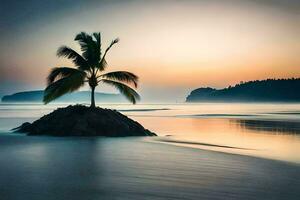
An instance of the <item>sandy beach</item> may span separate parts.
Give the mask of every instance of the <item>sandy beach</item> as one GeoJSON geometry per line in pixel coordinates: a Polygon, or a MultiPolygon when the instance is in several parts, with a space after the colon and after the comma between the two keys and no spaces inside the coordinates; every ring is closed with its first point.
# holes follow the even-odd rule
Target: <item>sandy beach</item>
{"type": "Polygon", "coordinates": [[[152,199],[249,199],[299,199],[300,193],[300,168],[298,164],[224,153],[155,143],[143,138],[70,138],[36,137],[13,135],[0,135],[0,193],[1,199],[43,199],[47,200],[72,199],[129,199],[152,199]]]}

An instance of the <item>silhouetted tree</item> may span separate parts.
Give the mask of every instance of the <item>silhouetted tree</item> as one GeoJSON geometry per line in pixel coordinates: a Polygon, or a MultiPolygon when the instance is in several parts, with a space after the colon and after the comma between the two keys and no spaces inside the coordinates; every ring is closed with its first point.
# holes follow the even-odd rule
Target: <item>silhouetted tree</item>
{"type": "Polygon", "coordinates": [[[131,102],[135,104],[139,97],[138,93],[133,89],[130,86],[137,88],[138,82],[138,77],[133,73],[125,71],[118,71],[106,73],[101,73],[106,69],[107,65],[105,57],[112,46],[118,43],[118,39],[113,40],[102,55],[101,46],[101,36],[99,32],[96,32],[90,35],[82,31],[81,33],[77,34],[74,40],[78,42],[81,48],[82,54],[81,55],[71,48],[66,46],[61,46],[57,51],[57,57],[65,57],[72,60],[76,68],[66,67],[59,67],[53,68],[47,78],[47,87],[44,92],[44,96],[43,100],[45,104],[67,93],[77,90],[87,82],[91,89],[91,107],[95,107],[95,99],[94,95],[95,89],[99,83],[103,83],[114,86],[116,88],[131,102]]]}

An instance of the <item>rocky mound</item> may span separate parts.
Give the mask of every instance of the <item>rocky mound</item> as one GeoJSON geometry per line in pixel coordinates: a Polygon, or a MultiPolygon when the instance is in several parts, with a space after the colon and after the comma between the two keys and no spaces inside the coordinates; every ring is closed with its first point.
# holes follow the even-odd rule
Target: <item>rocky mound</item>
{"type": "Polygon", "coordinates": [[[155,134],[145,128],[137,122],[118,112],[114,110],[98,108],[92,108],[81,105],[76,105],[74,106],[69,106],[65,108],[59,108],[51,113],[46,115],[32,123],[25,122],[19,127],[12,129],[16,132],[26,133],[29,135],[40,135],[63,136],[104,136],[113,137],[136,136],[157,136],[155,134]]]}

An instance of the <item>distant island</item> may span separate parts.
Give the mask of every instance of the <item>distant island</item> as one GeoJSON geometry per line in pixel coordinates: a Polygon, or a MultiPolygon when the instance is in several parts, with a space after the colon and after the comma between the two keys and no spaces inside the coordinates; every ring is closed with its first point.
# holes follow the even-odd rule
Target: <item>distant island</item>
{"type": "MultiPolygon", "coordinates": [[[[43,102],[44,91],[42,90],[38,90],[34,91],[28,91],[15,93],[11,95],[6,95],[2,97],[2,102],[43,102]]],[[[91,97],[90,96],[90,91],[80,91],[78,92],[70,93],[60,97],[54,102],[89,102],[91,97]]],[[[112,103],[121,102],[127,102],[125,98],[119,94],[103,93],[101,93],[95,92],[95,98],[96,98],[98,102],[108,102],[112,103]]]]}
{"type": "Polygon", "coordinates": [[[217,89],[208,87],[195,89],[186,97],[186,102],[203,102],[207,101],[214,102],[273,102],[300,102],[300,78],[293,78],[291,79],[275,79],[259,80],[246,82],[242,82],[232,87],[232,86],[222,89],[217,89]]]}

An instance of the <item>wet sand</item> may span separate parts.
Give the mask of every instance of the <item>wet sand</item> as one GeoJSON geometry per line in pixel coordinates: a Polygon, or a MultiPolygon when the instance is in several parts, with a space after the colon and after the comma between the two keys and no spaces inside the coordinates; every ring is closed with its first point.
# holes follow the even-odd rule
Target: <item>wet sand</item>
{"type": "Polygon", "coordinates": [[[13,135],[8,136],[0,134],[0,199],[5,200],[9,199],[52,200],[68,199],[77,200],[107,199],[112,200],[117,199],[134,200],[147,199],[151,200],[172,199],[223,199],[300,199],[300,166],[297,164],[258,158],[190,148],[150,142],[141,138],[66,138],[17,136],[13,135]]]}

